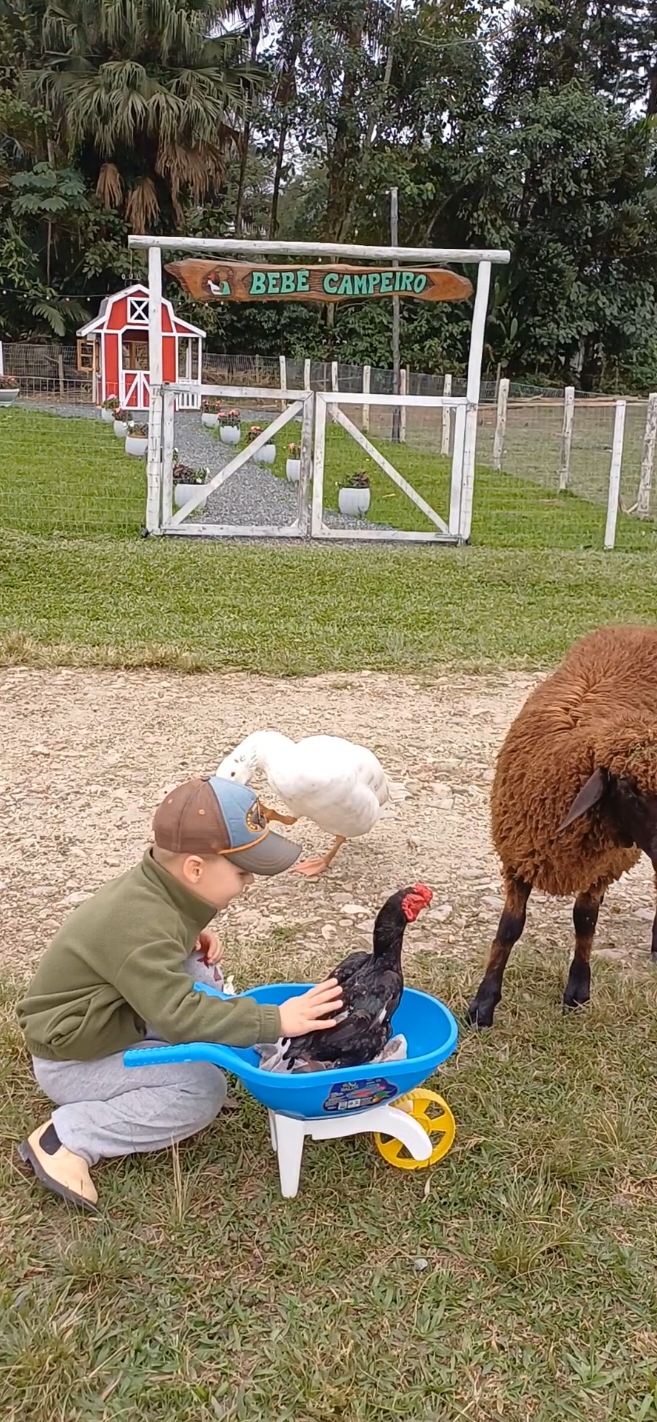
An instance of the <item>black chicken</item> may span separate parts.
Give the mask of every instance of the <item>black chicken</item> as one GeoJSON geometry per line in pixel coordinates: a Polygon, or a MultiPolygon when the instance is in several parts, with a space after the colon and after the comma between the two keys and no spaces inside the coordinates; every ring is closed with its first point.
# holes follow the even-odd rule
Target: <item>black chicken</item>
{"type": "Polygon", "coordinates": [[[320,1029],[297,1038],[289,1039],[282,1044],[282,1059],[290,1069],[311,1069],[315,1066],[349,1067],[367,1064],[382,1051],[391,1036],[391,1019],[400,1002],[404,985],[401,957],[405,929],[432,900],[432,892],[421,883],[392,894],[378,913],[373,930],[373,953],[355,952],[348,956],[326,977],[336,978],[343,988],[343,1004],[337,1026],[329,1029],[320,1029]]]}

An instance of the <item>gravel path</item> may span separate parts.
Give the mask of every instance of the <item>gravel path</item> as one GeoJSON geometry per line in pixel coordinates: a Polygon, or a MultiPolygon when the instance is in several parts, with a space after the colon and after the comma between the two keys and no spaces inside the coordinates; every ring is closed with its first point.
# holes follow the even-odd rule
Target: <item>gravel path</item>
{"type": "MultiPolygon", "coordinates": [[[[290,524],[298,515],[298,488],[275,475],[266,467],[249,460],[224,486],[209,495],[201,521],[216,524],[290,524]]],[[[209,467],[212,476],[220,471],[234,456],[237,450],[234,446],[226,446],[201,424],[198,414],[183,412],[177,414],[175,424],[175,443],[182,461],[195,467],[209,467]]],[[[344,529],[362,527],[365,521],[371,527],[382,527],[357,518],[346,517],[336,512],[325,511],[324,520],[327,526],[344,529]]]]}
{"type": "MultiPolygon", "coordinates": [[[[209,496],[204,510],[194,514],[194,522],[235,525],[285,525],[294,522],[298,512],[298,493],[296,487],[272,474],[267,467],[248,461],[226,484],[209,496]]],[[[208,467],[212,476],[220,471],[236,452],[234,447],[226,446],[202,425],[199,412],[180,412],[176,415],[174,439],[181,461],[193,467],[208,467]]],[[[29,408],[67,418],[98,418],[98,411],[92,405],[42,404],[29,401],[29,408]]],[[[364,527],[383,529],[387,526],[325,510],[324,521],[328,527],[348,529],[364,527]]],[[[263,414],[255,410],[244,410],[244,426],[263,414]]]]}

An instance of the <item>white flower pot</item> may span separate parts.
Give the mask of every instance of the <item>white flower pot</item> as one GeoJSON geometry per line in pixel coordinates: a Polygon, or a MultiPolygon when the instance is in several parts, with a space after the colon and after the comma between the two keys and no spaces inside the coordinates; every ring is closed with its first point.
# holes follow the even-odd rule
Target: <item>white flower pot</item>
{"type": "MultiPolygon", "coordinates": [[[[183,484],[181,483],[174,486],[173,492],[174,502],[177,508],[182,508],[203,486],[196,484],[183,484]]],[[[205,493],[202,503],[204,504],[207,496],[205,493]]],[[[198,505],[199,509],[203,505],[198,505]]]]}
{"type": "Polygon", "coordinates": [[[109,408],[102,408],[100,412],[101,420],[106,423],[113,423],[114,419],[114,414],[113,409],[109,408]]]}
{"type": "Polygon", "coordinates": [[[127,422],[121,421],[114,419],[113,422],[113,430],[116,437],[124,440],[128,433],[128,426],[127,422]]]}
{"type": "Polygon", "coordinates": [[[138,436],[127,434],[125,441],[125,450],[127,454],[142,457],[147,454],[148,444],[148,437],[138,436]]]}
{"type": "Polygon", "coordinates": [[[15,400],[19,397],[20,391],[18,387],[8,388],[0,389],[0,405],[6,405],[13,404],[15,400]]]}
{"type": "Polygon", "coordinates": [[[241,432],[240,428],[235,426],[222,426],[220,429],[220,438],[223,443],[229,445],[236,445],[239,443],[241,432]]]}
{"type": "Polygon", "coordinates": [[[339,509],[341,514],[354,517],[365,516],[370,506],[371,492],[369,488],[348,488],[344,487],[339,489],[339,509]]]}
{"type": "Polygon", "coordinates": [[[202,424],[207,428],[213,429],[218,427],[218,415],[204,412],[202,415],[202,424]]]}
{"type": "Polygon", "coordinates": [[[298,482],[300,479],[300,471],[301,463],[300,459],[296,459],[288,458],[286,462],[286,473],[287,479],[291,482],[298,482]]]}
{"type": "Polygon", "coordinates": [[[267,444],[262,447],[252,455],[255,462],[267,465],[273,465],[276,458],[276,448],[274,444],[267,444]]]}

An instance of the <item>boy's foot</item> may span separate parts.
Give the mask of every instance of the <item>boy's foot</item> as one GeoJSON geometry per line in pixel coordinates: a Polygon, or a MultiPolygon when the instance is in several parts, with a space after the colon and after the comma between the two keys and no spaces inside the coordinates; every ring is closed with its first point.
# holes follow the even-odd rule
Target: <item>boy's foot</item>
{"type": "Polygon", "coordinates": [[[50,1120],[38,1128],[18,1146],[20,1157],[30,1165],[40,1182],[70,1203],[89,1211],[95,1212],[98,1196],[90,1175],[88,1164],[84,1159],[63,1146],[58,1137],[53,1122],[50,1120]]]}

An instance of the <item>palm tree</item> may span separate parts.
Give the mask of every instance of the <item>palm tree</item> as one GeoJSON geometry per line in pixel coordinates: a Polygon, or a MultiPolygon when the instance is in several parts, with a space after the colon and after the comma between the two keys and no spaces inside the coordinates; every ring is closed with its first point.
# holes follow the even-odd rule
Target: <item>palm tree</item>
{"type": "Polygon", "coordinates": [[[232,21],[235,12],[207,0],[51,0],[43,17],[41,69],[29,75],[30,88],[57,122],[59,141],[96,185],[96,192],[105,206],[121,210],[134,231],[145,231],[164,220],[182,224],[184,199],[200,204],[217,190],[224,176],[226,152],[237,140],[236,121],[247,112],[253,92],[266,82],[265,70],[248,58],[245,31],[232,21]]]}

